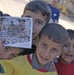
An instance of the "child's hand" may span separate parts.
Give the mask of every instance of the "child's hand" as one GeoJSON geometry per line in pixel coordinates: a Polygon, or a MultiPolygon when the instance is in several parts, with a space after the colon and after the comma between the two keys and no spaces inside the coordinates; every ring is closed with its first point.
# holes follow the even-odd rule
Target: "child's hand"
{"type": "Polygon", "coordinates": [[[54,63],[52,62],[50,62],[50,72],[52,72],[56,71],[56,68],[54,63]]]}

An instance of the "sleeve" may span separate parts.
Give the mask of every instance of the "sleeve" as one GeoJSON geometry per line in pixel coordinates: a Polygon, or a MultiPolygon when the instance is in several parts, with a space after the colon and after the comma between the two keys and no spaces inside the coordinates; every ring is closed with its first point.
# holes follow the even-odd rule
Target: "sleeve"
{"type": "Polygon", "coordinates": [[[15,59],[9,60],[0,60],[0,66],[1,64],[0,69],[0,75],[2,74],[5,75],[16,75],[17,72],[21,73],[19,72],[21,68],[25,61],[23,60],[25,60],[24,57],[25,56],[19,56],[17,57],[13,58],[15,59]],[[21,63],[21,61],[22,61],[22,62],[21,63]]]}
{"type": "Polygon", "coordinates": [[[14,75],[14,68],[12,67],[13,66],[8,63],[0,60],[0,75],[14,75]]]}

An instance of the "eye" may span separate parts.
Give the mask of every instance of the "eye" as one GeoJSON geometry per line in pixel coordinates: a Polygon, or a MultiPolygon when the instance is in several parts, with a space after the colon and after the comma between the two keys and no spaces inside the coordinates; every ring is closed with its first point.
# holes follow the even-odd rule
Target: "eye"
{"type": "Polygon", "coordinates": [[[46,47],[48,46],[44,43],[41,44],[44,49],[48,48],[46,47]]]}
{"type": "Polygon", "coordinates": [[[11,54],[11,58],[13,58],[17,56],[17,54],[11,54]]]}
{"type": "Polygon", "coordinates": [[[35,21],[37,22],[35,23],[40,25],[41,24],[42,26],[42,23],[38,21],[35,21]]]}
{"type": "Polygon", "coordinates": [[[16,54],[12,54],[13,57],[15,57],[19,55],[15,53],[16,54]]]}
{"type": "Polygon", "coordinates": [[[59,50],[55,48],[51,49],[52,52],[58,52],[59,50]]]}
{"type": "Polygon", "coordinates": [[[38,25],[43,25],[43,21],[37,20],[34,22],[38,25]]]}
{"type": "Polygon", "coordinates": [[[73,43],[73,47],[74,49],[74,45],[73,43]]]}
{"type": "Polygon", "coordinates": [[[41,45],[45,47],[47,45],[43,43],[41,45]]]}
{"type": "Polygon", "coordinates": [[[69,45],[65,44],[64,47],[67,47],[69,45]]]}
{"type": "Polygon", "coordinates": [[[64,48],[68,48],[69,46],[69,44],[66,44],[62,47],[64,48]]]}
{"type": "Polygon", "coordinates": [[[10,49],[7,47],[5,47],[4,51],[8,51],[10,49]]]}

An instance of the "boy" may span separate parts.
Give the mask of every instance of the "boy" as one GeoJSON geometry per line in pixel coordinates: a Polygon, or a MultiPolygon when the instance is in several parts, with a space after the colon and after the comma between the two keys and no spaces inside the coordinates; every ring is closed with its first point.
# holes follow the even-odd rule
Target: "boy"
{"type": "Polygon", "coordinates": [[[25,7],[22,17],[32,17],[33,19],[33,27],[34,25],[33,30],[33,40],[36,39],[36,38],[42,29],[46,24],[47,23],[49,22],[50,18],[50,13],[51,13],[49,8],[48,8],[47,4],[42,1],[38,1],[40,0],[36,1],[32,1],[28,3],[25,7]]]}
{"type": "Polygon", "coordinates": [[[34,53],[35,51],[36,46],[35,45],[34,43],[36,42],[36,38],[44,26],[48,23],[50,19],[51,11],[48,6],[47,4],[42,1],[32,1],[28,3],[25,8],[22,16],[24,17],[24,16],[28,17],[32,17],[34,22],[33,23],[33,40],[32,49],[28,49],[24,50],[23,54],[25,55],[26,54],[34,53]]]}
{"type": "Polygon", "coordinates": [[[56,66],[58,74],[59,75],[74,75],[74,30],[68,30],[69,36],[70,37],[68,42],[64,47],[63,55],[62,53],[61,56],[59,58],[58,63],[57,61],[56,66]]]}
{"type": "Polygon", "coordinates": [[[19,56],[11,60],[1,60],[0,63],[1,64],[0,67],[0,73],[6,75],[57,75],[57,72],[56,71],[52,72],[50,72],[52,69],[52,64],[51,66],[52,59],[53,61],[56,57],[56,56],[60,55],[62,48],[68,37],[67,31],[60,25],[59,24],[55,24],[51,23],[51,24],[46,25],[43,29],[39,35],[38,41],[36,43],[36,52],[35,50],[34,54],[27,55],[21,56],[19,56]]]}
{"type": "Polygon", "coordinates": [[[47,4],[42,1],[32,1],[28,3],[25,7],[22,17],[32,17],[33,19],[33,23],[34,21],[33,26],[33,45],[32,49],[28,49],[23,51],[23,54],[27,54],[32,53],[35,51],[35,47],[34,43],[36,40],[36,38],[44,26],[48,23],[50,18],[49,18],[51,13],[49,8],[48,8],[47,4]]]}

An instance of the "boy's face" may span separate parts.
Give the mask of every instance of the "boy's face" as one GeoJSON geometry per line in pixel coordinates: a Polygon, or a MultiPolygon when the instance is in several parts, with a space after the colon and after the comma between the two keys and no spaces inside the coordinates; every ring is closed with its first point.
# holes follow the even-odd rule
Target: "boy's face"
{"type": "Polygon", "coordinates": [[[60,60],[64,63],[68,63],[68,64],[72,63],[73,60],[74,62],[74,39],[70,39],[67,44],[68,45],[65,45],[63,54],[61,56],[60,60]]]}
{"type": "Polygon", "coordinates": [[[37,11],[39,12],[34,13],[28,10],[27,9],[23,15],[23,17],[32,17],[33,19],[33,39],[35,39],[38,35],[44,26],[45,26],[46,22],[46,16],[44,16],[40,13],[42,12],[37,11]]]}
{"type": "Polygon", "coordinates": [[[22,49],[18,48],[6,47],[4,50],[0,50],[0,59],[11,59],[15,57],[21,52],[22,52],[22,49]]]}
{"type": "Polygon", "coordinates": [[[56,56],[60,55],[62,45],[51,40],[46,36],[42,36],[40,40],[39,41],[36,46],[37,46],[36,50],[36,54],[39,62],[42,66],[44,66],[48,63],[56,58],[56,56]]]}

